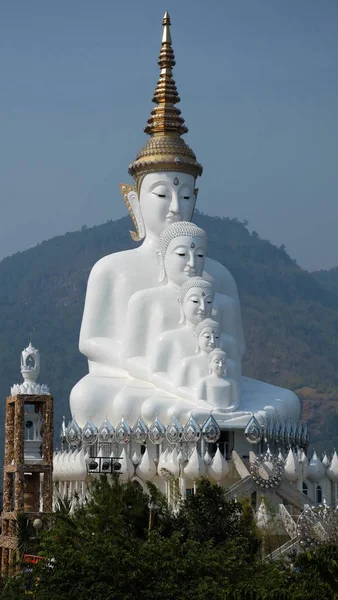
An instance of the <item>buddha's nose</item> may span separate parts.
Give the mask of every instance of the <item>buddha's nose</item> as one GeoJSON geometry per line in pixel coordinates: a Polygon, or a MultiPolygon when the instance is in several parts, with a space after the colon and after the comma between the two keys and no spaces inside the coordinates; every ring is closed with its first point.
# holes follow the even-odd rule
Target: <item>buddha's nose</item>
{"type": "Polygon", "coordinates": [[[205,302],[204,298],[201,298],[200,301],[200,305],[199,307],[201,311],[205,311],[205,302]]]}
{"type": "Polygon", "coordinates": [[[189,259],[188,263],[187,263],[189,267],[194,268],[195,266],[195,255],[194,253],[190,251],[189,254],[189,259]]]}
{"type": "Polygon", "coordinates": [[[174,191],[172,194],[171,202],[169,208],[169,212],[175,214],[179,213],[179,206],[178,197],[176,193],[174,191]]]}

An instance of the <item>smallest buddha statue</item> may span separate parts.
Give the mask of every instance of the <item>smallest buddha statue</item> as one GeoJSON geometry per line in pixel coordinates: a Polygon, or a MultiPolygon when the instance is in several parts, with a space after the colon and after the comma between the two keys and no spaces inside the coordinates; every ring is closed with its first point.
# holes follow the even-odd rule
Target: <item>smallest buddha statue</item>
{"type": "Polygon", "coordinates": [[[199,380],[196,392],[196,401],[202,400],[206,401],[219,411],[234,412],[238,406],[238,399],[236,398],[235,387],[230,379],[225,379],[227,359],[226,353],[220,349],[216,348],[210,352],[208,356],[209,374],[199,380]]]}

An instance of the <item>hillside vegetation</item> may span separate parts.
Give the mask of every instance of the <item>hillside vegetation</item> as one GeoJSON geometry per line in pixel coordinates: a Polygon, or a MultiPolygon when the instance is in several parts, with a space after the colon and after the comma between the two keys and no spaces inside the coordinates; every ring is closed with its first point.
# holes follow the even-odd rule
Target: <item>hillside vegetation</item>
{"type": "MultiPolygon", "coordinates": [[[[288,255],[284,247],[277,248],[254,233],[250,234],[245,224],[236,220],[215,218],[196,213],[194,221],[206,230],[209,236],[209,256],[223,263],[234,275],[239,290],[247,349],[244,365],[244,374],[294,389],[304,400],[304,415],[310,420],[313,432],[317,434],[338,410],[337,396],[338,382],[338,274],[336,287],[327,283],[328,276],[308,273],[300,268],[288,255]]],[[[86,359],[78,352],[78,340],[88,275],[95,262],[104,255],[133,247],[133,243],[129,235],[130,222],[128,216],[116,221],[70,233],[45,241],[33,248],[0,261],[0,387],[3,399],[9,394],[10,386],[20,379],[19,361],[21,351],[28,343],[31,332],[33,344],[40,349],[42,361],[40,381],[48,383],[55,399],[56,426],[57,430],[63,414],[69,415],[69,393],[72,387],[87,371],[86,359]]],[[[335,435],[336,428],[327,434],[331,440],[335,435]]],[[[3,417],[4,405],[2,401],[1,408],[3,417]]]]}

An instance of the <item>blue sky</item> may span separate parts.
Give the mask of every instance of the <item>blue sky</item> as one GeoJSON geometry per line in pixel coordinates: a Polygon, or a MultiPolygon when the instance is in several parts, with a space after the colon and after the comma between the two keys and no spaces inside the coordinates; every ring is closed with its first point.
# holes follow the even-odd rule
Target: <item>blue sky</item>
{"type": "Polygon", "coordinates": [[[167,8],[171,16],[173,44],[176,56],[175,78],[182,101],[180,107],[190,131],[185,137],[204,166],[204,173],[199,182],[198,208],[210,214],[248,219],[249,227],[276,244],[285,244],[290,255],[308,270],[338,266],[338,237],[336,233],[338,218],[338,76],[338,4],[336,0],[208,0],[128,1],[94,0],[16,0],[2,3],[0,30],[0,187],[1,209],[0,232],[0,258],[58,234],[120,217],[126,212],[118,189],[119,182],[128,181],[127,167],[145,141],[143,129],[152,107],[151,100],[158,76],[157,58],[160,46],[162,15],[167,8]]]}

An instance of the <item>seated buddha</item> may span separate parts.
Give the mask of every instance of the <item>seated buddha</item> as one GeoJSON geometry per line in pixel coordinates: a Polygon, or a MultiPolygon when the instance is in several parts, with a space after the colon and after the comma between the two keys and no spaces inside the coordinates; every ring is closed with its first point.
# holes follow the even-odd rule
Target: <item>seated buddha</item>
{"type": "Polygon", "coordinates": [[[218,348],[208,354],[209,375],[201,378],[198,382],[196,393],[196,401],[205,400],[217,410],[231,412],[237,410],[239,403],[235,388],[231,380],[226,377],[226,369],[227,357],[225,352],[218,348]]]}
{"type": "MultiPolygon", "coordinates": [[[[208,374],[209,367],[208,362],[208,356],[212,350],[219,347],[224,350],[222,343],[222,338],[219,323],[210,318],[207,318],[196,325],[194,335],[196,342],[196,353],[192,355],[182,359],[176,369],[174,379],[174,383],[177,388],[184,388],[189,389],[192,393],[200,379],[208,374]]],[[[227,359],[227,373],[229,377],[235,377],[236,371],[236,367],[230,359],[227,359]]]]}
{"type": "Polygon", "coordinates": [[[213,289],[211,283],[200,277],[193,277],[184,283],[179,292],[177,298],[180,308],[181,316],[176,328],[165,332],[158,339],[156,345],[156,352],[153,354],[151,362],[152,382],[160,387],[159,382],[163,379],[169,378],[172,382],[174,377],[174,372],[182,359],[192,354],[194,351],[196,343],[195,338],[195,326],[206,318],[211,316],[212,310],[212,306],[215,294],[213,289]]]}
{"type": "Polygon", "coordinates": [[[129,300],[126,317],[126,331],[122,352],[129,374],[149,381],[150,375],[150,365],[151,357],[157,353],[157,340],[163,332],[176,328],[180,317],[179,306],[177,300],[181,286],[191,277],[202,275],[207,249],[207,237],[205,231],[190,222],[178,222],[172,224],[162,232],[159,241],[159,247],[156,253],[159,267],[159,280],[160,286],[138,291],[129,300]]]}
{"type": "MultiPolygon", "coordinates": [[[[89,277],[79,343],[80,350],[88,359],[89,373],[74,386],[70,398],[70,408],[80,426],[84,424],[90,415],[94,422],[102,422],[106,416],[114,423],[124,415],[127,421],[132,419],[131,409],[146,417],[148,421],[161,414],[163,419],[179,406],[183,414],[187,414],[188,402],[169,395],[165,396],[153,383],[129,374],[128,361],[135,352],[127,345],[128,358],[124,357],[124,342],[128,324],[126,320],[129,302],[134,294],[147,289],[159,287],[157,254],[160,236],[172,223],[191,221],[197,196],[196,180],[202,173],[202,168],[191,149],[181,137],[188,131],[177,105],[179,98],[171,72],[175,63],[171,41],[169,16],[163,20],[164,28],[159,62],[160,75],[154,98],[155,106],[144,130],[150,137],[129,168],[129,173],[134,179],[136,185],[122,184],[120,188],[136,230],[131,234],[134,241],[142,242],[136,249],[109,254],[95,264],[89,277]]],[[[216,294],[214,307],[222,313],[227,322],[220,322],[221,330],[235,340],[238,358],[236,364],[239,374],[245,347],[237,287],[231,274],[222,264],[206,258],[202,277],[211,284],[216,294]]],[[[274,405],[279,412],[285,411],[292,418],[299,414],[299,400],[292,392],[244,377],[240,406],[243,413],[263,410],[265,405],[274,405]]],[[[146,331],[137,344],[137,349],[148,336],[146,331]]]]}

